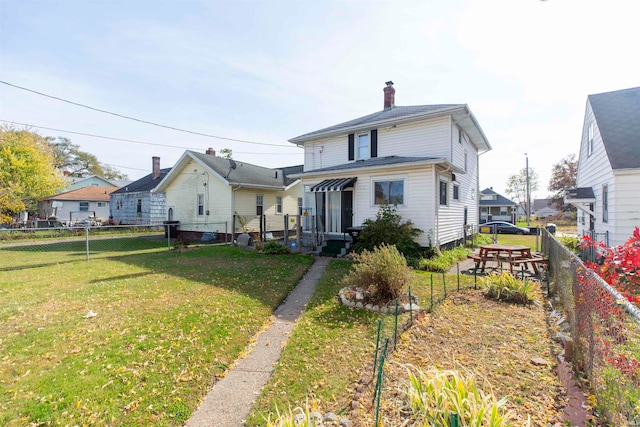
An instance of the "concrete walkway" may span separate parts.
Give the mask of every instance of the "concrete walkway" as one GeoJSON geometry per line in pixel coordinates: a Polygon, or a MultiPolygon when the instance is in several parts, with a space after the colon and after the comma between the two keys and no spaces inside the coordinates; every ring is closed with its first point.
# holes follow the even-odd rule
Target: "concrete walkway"
{"type": "Polygon", "coordinates": [[[304,309],[328,263],[330,259],[318,257],[305,275],[284,302],[278,307],[274,313],[276,320],[269,328],[259,336],[253,349],[246,358],[239,360],[234,368],[228,372],[224,378],[217,382],[188,422],[186,427],[242,427],[255,401],[272,374],[276,363],[280,357],[283,347],[294,327],[294,323],[304,309]]]}

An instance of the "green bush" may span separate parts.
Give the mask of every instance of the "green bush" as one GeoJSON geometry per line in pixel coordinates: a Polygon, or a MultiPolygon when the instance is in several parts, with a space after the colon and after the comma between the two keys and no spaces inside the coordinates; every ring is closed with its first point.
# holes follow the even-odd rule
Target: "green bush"
{"type": "Polygon", "coordinates": [[[564,246],[574,253],[579,254],[580,252],[580,242],[578,237],[576,236],[559,236],[558,241],[564,246]]]}
{"type": "Polygon", "coordinates": [[[414,241],[423,231],[414,227],[411,221],[402,222],[402,218],[397,212],[397,208],[393,205],[381,205],[377,213],[375,221],[368,219],[363,222],[363,228],[359,236],[358,242],[354,246],[355,252],[371,251],[383,244],[391,245],[395,245],[398,251],[407,257],[419,257],[421,250],[420,245],[414,241]]]}
{"type": "Polygon", "coordinates": [[[485,295],[491,298],[507,302],[512,302],[522,304],[529,304],[534,302],[535,281],[529,280],[523,280],[519,279],[509,272],[498,273],[496,272],[488,276],[481,279],[481,283],[485,288],[485,295]]]}
{"type": "Polygon", "coordinates": [[[347,276],[343,278],[342,283],[348,286],[360,288],[368,294],[373,301],[384,303],[399,298],[404,289],[408,287],[413,277],[413,273],[407,265],[406,260],[395,246],[383,244],[372,251],[365,250],[361,253],[353,256],[356,262],[347,276]]]}
{"type": "Polygon", "coordinates": [[[436,255],[428,259],[423,259],[418,262],[418,269],[435,272],[446,272],[453,266],[460,261],[466,259],[467,255],[472,251],[461,246],[450,250],[443,251],[440,255],[436,255]]]}
{"type": "Polygon", "coordinates": [[[490,235],[487,234],[477,233],[473,236],[473,243],[474,247],[477,247],[481,245],[491,244],[494,242],[493,241],[490,235]]]}
{"type": "Polygon", "coordinates": [[[277,242],[271,241],[272,242],[268,242],[263,245],[263,253],[266,254],[285,254],[289,253],[289,249],[284,245],[277,242]]]}

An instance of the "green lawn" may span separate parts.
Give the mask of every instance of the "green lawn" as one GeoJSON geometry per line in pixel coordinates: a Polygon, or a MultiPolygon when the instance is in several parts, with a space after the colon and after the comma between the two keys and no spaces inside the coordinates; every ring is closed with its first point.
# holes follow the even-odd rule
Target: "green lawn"
{"type": "MultiPolygon", "coordinates": [[[[350,270],[351,262],[334,260],[330,263],[313,296],[297,325],[269,382],[265,387],[247,422],[248,426],[262,426],[270,415],[273,420],[277,411],[286,413],[295,407],[316,406],[322,411],[330,411],[340,414],[346,414],[354,394],[354,386],[359,379],[364,367],[373,361],[376,342],[378,318],[383,320],[382,336],[393,337],[395,316],[379,314],[343,306],[336,297],[341,287],[340,280],[350,270]]],[[[431,283],[433,283],[433,300],[435,305],[444,298],[445,293],[450,294],[458,290],[458,277],[454,275],[416,271],[416,281],[412,287],[412,293],[419,298],[420,306],[428,311],[431,306],[431,283]]],[[[474,277],[460,275],[460,288],[474,288],[474,277]]],[[[408,313],[399,317],[400,326],[409,319],[408,313]]]]}
{"type": "Polygon", "coordinates": [[[265,256],[227,246],[208,246],[185,253],[168,252],[166,246],[139,239],[120,241],[109,258],[85,261],[74,252],[54,251],[36,252],[13,248],[0,250],[0,259],[28,257],[32,266],[0,270],[0,425],[125,425],[129,426],[183,425],[214,381],[243,351],[256,333],[268,322],[272,312],[295,285],[312,262],[310,256],[265,256]],[[83,318],[90,310],[96,311],[97,317],[83,318]]]}

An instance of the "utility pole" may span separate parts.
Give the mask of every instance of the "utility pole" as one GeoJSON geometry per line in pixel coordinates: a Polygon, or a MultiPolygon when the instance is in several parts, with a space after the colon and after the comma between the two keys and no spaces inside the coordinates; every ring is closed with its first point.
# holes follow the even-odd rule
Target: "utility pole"
{"type": "Polygon", "coordinates": [[[528,156],[525,152],[526,160],[526,213],[526,217],[527,227],[531,226],[530,225],[530,190],[529,171],[529,167],[528,156]]]}

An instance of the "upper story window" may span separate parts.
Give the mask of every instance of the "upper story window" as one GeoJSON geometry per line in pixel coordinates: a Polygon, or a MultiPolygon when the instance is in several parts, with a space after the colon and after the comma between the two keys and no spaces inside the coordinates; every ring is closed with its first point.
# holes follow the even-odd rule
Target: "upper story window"
{"type": "Polygon", "coordinates": [[[204,216],[204,194],[198,194],[197,197],[197,215],[200,216],[204,216]]]}
{"type": "Polygon", "coordinates": [[[357,141],[358,142],[357,149],[357,159],[365,159],[370,158],[369,138],[369,134],[359,134],[357,141]]]}
{"type": "Polygon", "coordinates": [[[608,185],[603,185],[603,195],[602,199],[603,203],[603,222],[606,223],[608,222],[608,185]]]}
{"type": "Polygon", "coordinates": [[[348,160],[362,160],[377,157],[377,129],[374,129],[368,132],[363,132],[356,134],[348,134],[348,160]]]}
{"type": "Polygon", "coordinates": [[[87,201],[83,201],[79,202],[79,211],[84,212],[90,211],[89,210],[89,202],[87,201]]]}
{"type": "Polygon", "coordinates": [[[588,125],[587,153],[589,157],[592,153],[593,151],[594,131],[594,127],[592,123],[588,125]]]}
{"type": "Polygon", "coordinates": [[[387,204],[400,205],[404,204],[404,180],[389,180],[385,181],[374,181],[374,204],[377,205],[387,204]]]}
{"type": "Polygon", "coordinates": [[[283,210],[282,196],[276,196],[276,213],[281,214],[283,210]]]}
{"type": "Polygon", "coordinates": [[[261,194],[257,194],[256,197],[256,215],[263,215],[264,209],[264,196],[261,194]]]}
{"type": "Polygon", "coordinates": [[[460,200],[459,195],[459,185],[455,185],[454,183],[453,188],[453,200],[459,201],[460,200]]]}
{"type": "Polygon", "coordinates": [[[468,153],[465,149],[464,154],[464,171],[467,172],[468,168],[468,153]]]}

